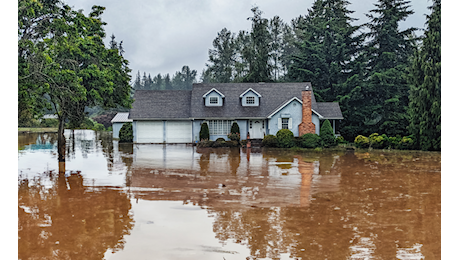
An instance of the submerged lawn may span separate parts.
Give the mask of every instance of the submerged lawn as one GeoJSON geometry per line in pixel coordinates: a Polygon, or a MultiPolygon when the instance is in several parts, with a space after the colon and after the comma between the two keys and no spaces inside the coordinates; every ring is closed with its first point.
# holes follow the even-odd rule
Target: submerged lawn
{"type": "Polygon", "coordinates": [[[58,130],[58,128],[42,128],[24,127],[18,127],[18,132],[25,132],[40,133],[57,132],[58,130]]]}

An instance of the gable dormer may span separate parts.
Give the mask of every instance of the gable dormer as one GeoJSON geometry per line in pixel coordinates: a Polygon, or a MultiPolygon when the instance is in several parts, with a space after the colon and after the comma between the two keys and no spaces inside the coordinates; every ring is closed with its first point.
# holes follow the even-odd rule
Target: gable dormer
{"type": "Polygon", "coordinates": [[[223,104],[223,100],[225,97],[221,92],[214,88],[213,88],[203,95],[205,106],[210,106],[208,107],[217,106],[222,106],[223,104]]]}
{"type": "Polygon", "coordinates": [[[260,102],[260,98],[263,97],[257,92],[251,88],[248,89],[240,95],[241,102],[242,106],[259,106],[260,102]]]}

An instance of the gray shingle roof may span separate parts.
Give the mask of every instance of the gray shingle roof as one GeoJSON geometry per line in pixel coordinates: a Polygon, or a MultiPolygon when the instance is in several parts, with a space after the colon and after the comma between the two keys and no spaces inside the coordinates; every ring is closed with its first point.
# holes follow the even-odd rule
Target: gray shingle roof
{"type": "MultiPolygon", "coordinates": [[[[300,83],[224,83],[194,84],[192,90],[137,90],[134,95],[135,101],[129,115],[129,119],[183,119],[190,118],[201,119],[224,118],[234,119],[239,118],[265,118],[294,97],[302,100],[301,94],[307,85],[311,87],[311,83],[307,82],[300,83]],[[225,96],[223,106],[219,107],[205,107],[203,95],[214,88],[225,96]],[[245,92],[249,87],[261,95],[259,107],[246,107],[241,105],[241,100],[240,95],[245,92]]],[[[313,94],[312,96],[312,108],[322,116],[327,119],[343,119],[338,103],[325,102],[317,103],[313,94]]]]}
{"type": "Polygon", "coordinates": [[[127,112],[120,112],[118,113],[117,113],[111,121],[112,123],[121,122],[130,122],[134,121],[132,119],[128,119],[129,113],[127,112]]]}
{"type": "Polygon", "coordinates": [[[190,118],[190,112],[191,90],[137,90],[134,95],[134,100],[133,107],[130,111],[129,119],[183,119],[190,118]]]}
{"type": "Polygon", "coordinates": [[[198,118],[265,118],[281,105],[293,98],[296,97],[302,100],[301,93],[307,85],[312,86],[307,82],[302,83],[232,83],[198,84],[193,84],[191,107],[191,117],[198,118]],[[204,106],[203,95],[213,88],[217,89],[225,96],[224,101],[224,105],[220,107],[208,107],[204,106]],[[245,92],[249,87],[261,95],[259,107],[247,107],[241,106],[241,102],[240,95],[245,92]]]}

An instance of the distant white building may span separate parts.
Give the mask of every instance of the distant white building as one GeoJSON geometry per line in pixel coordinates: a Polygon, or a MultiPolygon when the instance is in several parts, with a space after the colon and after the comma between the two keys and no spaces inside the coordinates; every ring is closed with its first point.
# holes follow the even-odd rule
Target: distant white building
{"type": "Polygon", "coordinates": [[[113,138],[119,139],[119,132],[124,123],[129,122],[133,122],[133,120],[132,119],[128,119],[129,112],[119,112],[121,113],[117,113],[113,119],[111,120],[112,126],[113,138]]]}

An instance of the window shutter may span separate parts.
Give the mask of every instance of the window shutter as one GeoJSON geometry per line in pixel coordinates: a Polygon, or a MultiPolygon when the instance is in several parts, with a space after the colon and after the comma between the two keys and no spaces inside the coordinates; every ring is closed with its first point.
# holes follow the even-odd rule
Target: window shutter
{"type": "Polygon", "coordinates": [[[291,129],[292,129],[292,118],[289,118],[288,123],[288,128],[291,129]]]}
{"type": "Polygon", "coordinates": [[[282,129],[282,118],[278,118],[278,129],[282,129]]]}

